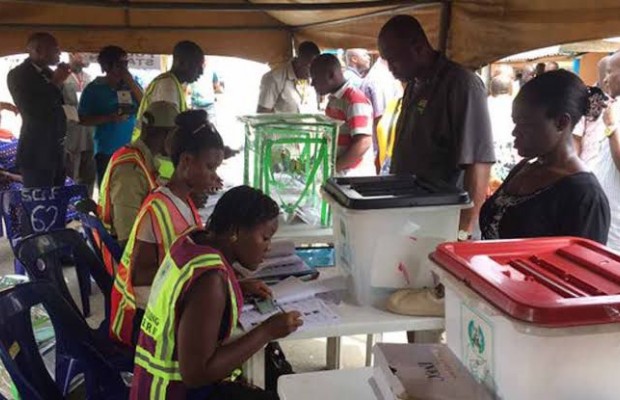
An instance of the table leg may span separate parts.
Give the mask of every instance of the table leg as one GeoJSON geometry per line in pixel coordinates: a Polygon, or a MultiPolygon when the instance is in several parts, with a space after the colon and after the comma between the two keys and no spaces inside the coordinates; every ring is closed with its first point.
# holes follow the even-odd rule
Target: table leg
{"type": "Polygon", "coordinates": [[[341,341],[341,337],[327,337],[326,356],[326,362],[328,370],[339,369],[340,367],[340,359],[341,341]]]}
{"type": "Polygon", "coordinates": [[[265,349],[264,347],[257,352],[244,364],[243,368],[244,374],[249,383],[250,383],[261,388],[265,388],[265,349]]]}
{"type": "Polygon", "coordinates": [[[365,366],[368,367],[372,366],[373,360],[373,355],[372,351],[375,344],[383,341],[383,336],[382,332],[377,334],[369,334],[367,335],[366,344],[366,355],[365,366]]]}

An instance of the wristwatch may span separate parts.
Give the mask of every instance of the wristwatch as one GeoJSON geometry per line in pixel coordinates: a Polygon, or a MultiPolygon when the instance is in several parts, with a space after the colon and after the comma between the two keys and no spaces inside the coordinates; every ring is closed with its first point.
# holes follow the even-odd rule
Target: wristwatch
{"type": "Polygon", "coordinates": [[[463,230],[459,230],[458,232],[458,236],[457,237],[458,241],[466,241],[471,239],[472,235],[467,231],[463,230]]]}
{"type": "Polygon", "coordinates": [[[611,126],[607,126],[605,129],[604,133],[607,138],[608,138],[614,135],[617,129],[617,125],[613,125],[611,126]]]}

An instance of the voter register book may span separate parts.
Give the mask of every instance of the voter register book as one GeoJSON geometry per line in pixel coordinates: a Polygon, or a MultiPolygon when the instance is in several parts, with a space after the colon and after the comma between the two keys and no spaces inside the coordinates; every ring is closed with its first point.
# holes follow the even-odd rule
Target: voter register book
{"type": "Polygon", "coordinates": [[[282,312],[299,311],[304,324],[299,330],[307,329],[311,327],[337,323],[340,319],[337,313],[332,310],[324,300],[316,296],[321,294],[344,289],[346,283],[340,277],[318,281],[304,282],[295,277],[290,277],[271,287],[273,293],[272,306],[264,307],[258,303],[245,305],[239,318],[239,322],[244,331],[249,331],[273,315],[282,312]]]}

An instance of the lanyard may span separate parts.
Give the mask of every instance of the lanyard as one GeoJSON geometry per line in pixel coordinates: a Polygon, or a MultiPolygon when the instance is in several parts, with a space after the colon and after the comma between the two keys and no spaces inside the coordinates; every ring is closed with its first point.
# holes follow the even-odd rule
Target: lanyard
{"type": "Polygon", "coordinates": [[[84,83],[83,77],[81,77],[77,74],[72,72],[71,74],[76,81],[78,85],[78,92],[82,92],[84,83]]]}

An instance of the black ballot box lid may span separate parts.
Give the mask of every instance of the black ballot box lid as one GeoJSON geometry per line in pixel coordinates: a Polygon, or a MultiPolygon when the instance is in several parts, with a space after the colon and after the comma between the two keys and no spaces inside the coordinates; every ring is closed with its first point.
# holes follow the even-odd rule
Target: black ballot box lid
{"type": "Polygon", "coordinates": [[[384,176],[360,177],[330,177],[323,186],[323,190],[342,206],[349,209],[363,210],[433,206],[466,205],[470,203],[470,198],[467,192],[463,190],[445,183],[419,178],[413,175],[388,175],[384,176]]]}

